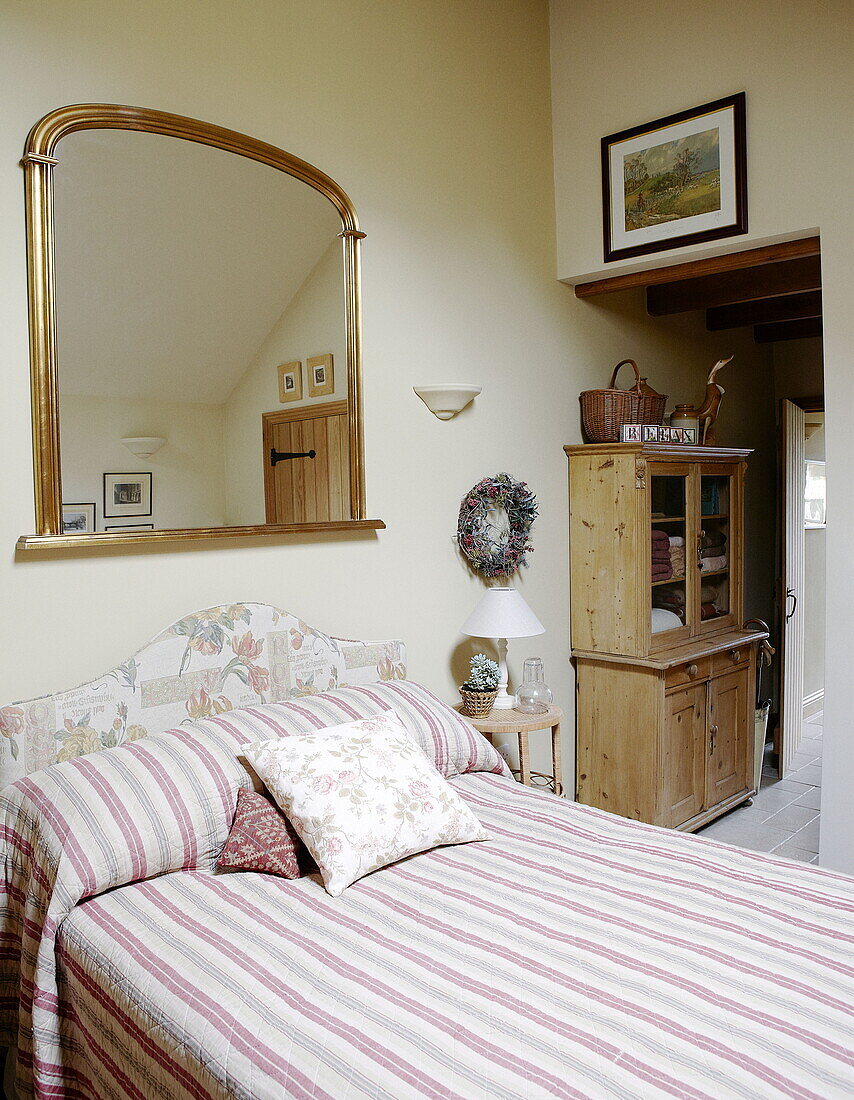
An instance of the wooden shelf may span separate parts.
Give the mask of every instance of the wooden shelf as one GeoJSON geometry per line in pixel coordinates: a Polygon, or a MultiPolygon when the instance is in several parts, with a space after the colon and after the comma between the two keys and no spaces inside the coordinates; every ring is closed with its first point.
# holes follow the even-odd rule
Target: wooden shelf
{"type": "Polygon", "coordinates": [[[704,520],[729,520],[730,517],[728,513],[720,513],[716,514],[711,514],[707,515],[701,514],[700,517],[701,521],[704,520]]]}
{"type": "Polygon", "coordinates": [[[685,583],[686,578],[684,575],[679,577],[673,577],[667,580],[651,581],[651,587],[655,587],[663,585],[678,583],[685,583]]]}
{"type": "Polygon", "coordinates": [[[652,517],[651,522],[652,526],[661,523],[666,523],[685,522],[685,516],[671,516],[669,517],[652,517]]]}
{"type": "Polygon", "coordinates": [[[723,575],[724,574],[729,574],[729,567],[712,571],[700,571],[700,577],[703,578],[723,575]]]}

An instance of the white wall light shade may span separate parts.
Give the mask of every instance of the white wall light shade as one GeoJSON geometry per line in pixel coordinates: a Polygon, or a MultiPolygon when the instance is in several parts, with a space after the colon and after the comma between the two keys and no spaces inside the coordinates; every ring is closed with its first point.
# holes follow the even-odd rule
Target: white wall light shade
{"type": "Polygon", "coordinates": [[[428,408],[432,412],[440,419],[445,420],[451,419],[479,395],[482,391],[482,387],[458,383],[448,383],[433,386],[413,387],[414,392],[419,396],[428,408]]]}
{"type": "Polygon", "coordinates": [[[155,452],[161,448],[166,441],[164,437],[124,437],[121,441],[126,448],[138,457],[145,458],[151,457],[155,452]]]}

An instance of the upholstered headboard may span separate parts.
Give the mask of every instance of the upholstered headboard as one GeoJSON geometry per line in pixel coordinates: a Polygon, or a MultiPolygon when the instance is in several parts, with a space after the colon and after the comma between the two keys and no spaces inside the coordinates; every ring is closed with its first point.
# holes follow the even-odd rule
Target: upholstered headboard
{"type": "Polygon", "coordinates": [[[0,707],[0,787],[46,765],[176,727],[183,721],[263,702],[275,702],[333,688],[406,677],[405,648],[401,641],[366,642],[341,639],[321,633],[289,613],[266,604],[248,603],[209,608],[186,616],[167,628],[131,657],[99,678],[72,689],[0,707]]]}

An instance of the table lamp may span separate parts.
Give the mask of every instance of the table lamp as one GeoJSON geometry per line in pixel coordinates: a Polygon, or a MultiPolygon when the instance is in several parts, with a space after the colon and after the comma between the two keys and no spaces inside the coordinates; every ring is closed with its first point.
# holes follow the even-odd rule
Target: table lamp
{"type": "Polygon", "coordinates": [[[512,709],[515,705],[515,697],[507,692],[508,680],[507,657],[508,639],[536,636],[545,633],[545,629],[516,589],[509,587],[490,587],[461,628],[461,633],[474,637],[497,639],[499,672],[498,693],[492,709],[512,709]]]}

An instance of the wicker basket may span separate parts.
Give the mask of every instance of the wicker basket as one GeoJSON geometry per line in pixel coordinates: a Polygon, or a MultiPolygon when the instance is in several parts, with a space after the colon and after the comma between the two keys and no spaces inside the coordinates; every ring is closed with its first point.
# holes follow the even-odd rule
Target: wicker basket
{"type": "Polygon", "coordinates": [[[636,361],[627,358],[616,365],[612,374],[609,388],[581,392],[580,399],[584,433],[589,443],[618,442],[620,437],[620,428],[625,424],[662,424],[667,397],[656,392],[640,376],[636,361]],[[635,384],[627,390],[615,388],[617,376],[621,367],[627,363],[632,366],[635,376],[635,384]]]}
{"type": "Polygon", "coordinates": [[[497,688],[490,691],[471,691],[460,687],[460,693],[462,700],[462,713],[470,717],[479,718],[488,717],[497,696],[497,688]]]}

